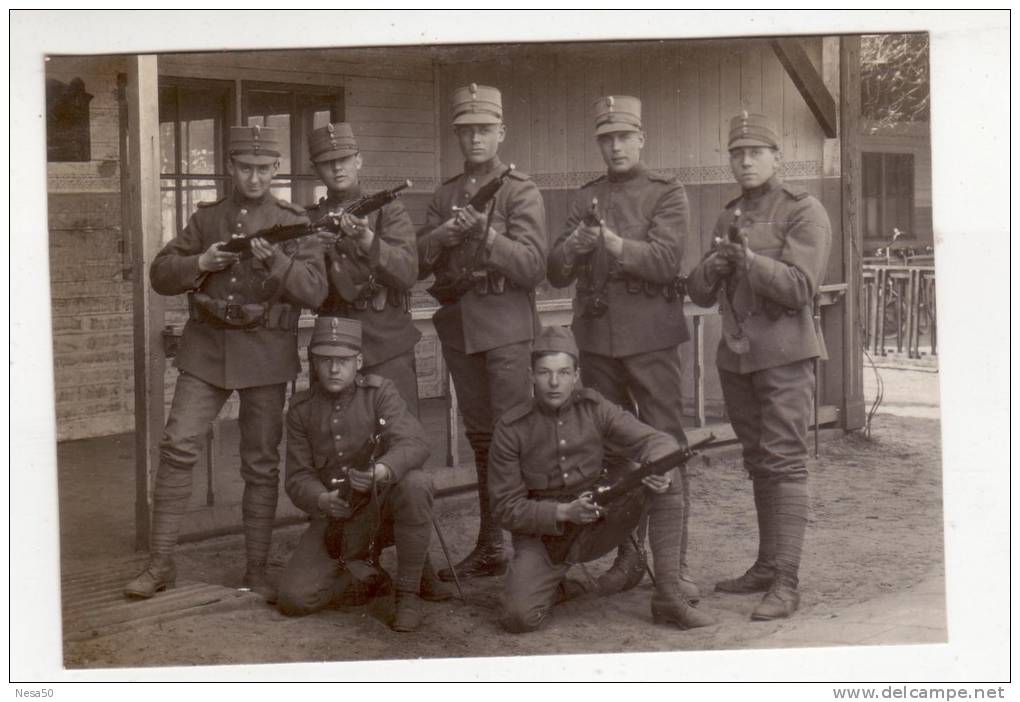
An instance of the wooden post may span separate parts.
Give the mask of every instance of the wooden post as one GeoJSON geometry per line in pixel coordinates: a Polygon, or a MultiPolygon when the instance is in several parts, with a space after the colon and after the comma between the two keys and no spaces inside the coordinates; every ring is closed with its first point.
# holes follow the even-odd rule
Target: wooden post
{"type": "Polygon", "coordinates": [[[861,334],[862,251],[863,242],[859,219],[861,191],[860,114],[861,108],[860,67],[860,38],[856,36],[840,37],[840,130],[841,158],[843,277],[848,286],[848,293],[844,299],[843,338],[843,371],[844,387],[841,416],[843,429],[852,430],[865,426],[865,406],[863,394],[863,354],[861,334]]]}
{"type": "Polygon", "coordinates": [[[156,56],[138,56],[130,57],[127,78],[128,141],[130,172],[127,182],[129,189],[129,235],[132,241],[134,348],[136,491],[135,500],[136,550],[146,550],[148,546],[151,485],[159,458],[158,442],[163,429],[164,413],[164,354],[162,338],[164,307],[162,298],[154,293],[149,284],[148,265],[162,245],[160,202],[159,170],[158,77],[156,56]]]}

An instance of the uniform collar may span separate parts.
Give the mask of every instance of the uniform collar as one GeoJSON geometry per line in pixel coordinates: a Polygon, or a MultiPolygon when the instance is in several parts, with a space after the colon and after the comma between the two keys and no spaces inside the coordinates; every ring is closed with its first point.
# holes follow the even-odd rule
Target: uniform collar
{"type": "Polygon", "coordinates": [[[778,188],[782,186],[782,179],[777,175],[772,175],[774,176],[763,184],[754,188],[743,190],[743,199],[750,201],[756,201],[778,188]]]}
{"type": "Polygon", "coordinates": [[[244,196],[237,190],[233,188],[231,197],[231,201],[235,204],[241,207],[257,207],[263,205],[272,197],[269,191],[268,191],[259,198],[255,199],[248,198],[244,196]]]}
{"type": "Polygon", "coordinates": [[[607,172],[608,179],[610,182],[619,183],[632,181],[645,173],[647,168],[643,162],[639,161],[633,168],[624,173],[618,174],[607,172]]]}
{"type": "Polygon", "coordinates": [[[502,169],[502,163],[497,154],[493,159],[483,164],[474,164],[465,162],[464,167],[464,174],[475,177],[483,177],[495,171],[502,169]]]}

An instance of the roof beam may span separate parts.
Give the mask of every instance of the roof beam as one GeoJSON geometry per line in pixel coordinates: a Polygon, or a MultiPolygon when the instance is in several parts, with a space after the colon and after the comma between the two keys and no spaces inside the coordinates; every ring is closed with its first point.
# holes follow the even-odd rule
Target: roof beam
{"type": "Polygon", "coordinates": [[[835,138],[837,134],[837,121],[835,100],[823,81],[822,77],[811,61],[799,40],[790,38],[770,40],[770,44],[784,68],[802,96],[821,127],[827,138],[835,138]]]}

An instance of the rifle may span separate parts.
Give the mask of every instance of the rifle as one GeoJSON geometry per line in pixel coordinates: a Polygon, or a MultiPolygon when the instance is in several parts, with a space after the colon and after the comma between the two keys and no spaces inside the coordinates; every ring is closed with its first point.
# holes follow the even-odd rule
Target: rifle
{"type": "Polygon", "coordinates": [[[402,184],[392,189],[378,192],[372,195],[363,196],[352,203],[334,212],[329,212],[318,220],[309,224],[277,225],[261,230],[246,236],[234,238],[225,243],[221,250],[246,255],[250,254],[252,239],[261,237],[271,244],[275,244],[319,233],[328,232],[342,239],[345,235],[340,226],[340,220],[345,212],[357,217],[364,217],[378,210],[398,197],[401,191],[414,185],[410,180],[405,180],[402,184]]]}
{"type": "MultiPolygon", "coordinates": [[[[478,279],[487,275],[485,271],[479,269],[479,258],[482,248],[478,240],[470,239],[442,251],[435,266],[437,272],[435,283],[426,291],[442,304],[453,304],[477,284],[478,279]],[[474,249],[468,249],[467,259],[469,263],[463,274],[454,276],[448,272],[448,262],[452,251],[468,243],[474,244],[474,249]]],[[[479,212],[483,212],[493,199],[511,172],[516,168],[511,162],[503,172],[480,188],[464,207],[469,206],[479,212]]],[[[462,208],[454,207],[452,211],[457,212],[462,208]]],[[[491,212],[488,219],[491,224],[491,212]]]]}
{"type": "Polygon", "coordinates": [[[344,462],[330,465],[326,468],[325,483],[329,490],[339,490],[339,496],[348,503],[352,514],[346,519],[330,518],[325,533],[325,541],[328,553],[345,565],[345,557],[353,554],[360,554],[363,550],[359,546],[367,543],[368,560],[373,558],[375,537],[380,525],[378,515],[371,515],[364,508],[373,501],[373,491],[365,492],[355,490],[350,480],[350,470],[373,470],[382,449],[382,429],[385,425],[385,419],[379,418],[379,426],[360,448],[344,462]],[[371,520],[370,516],[378,517],[371,520]]]}
{"type": "Polygon", "coordinates": [[[660,475],[685,464],[705,447],[715,441],[715,435],[710,436],[690,446],[683,440],[679,449],[655,461],[646,464],[612,482],[604,478],[591,490],[584,492],[579,497],[587,496],[599,509],[599,518],[595,523],[582,525],[569,522],[563,525],[563,535],[548,535],[541,537],[553,563],[581,563],[597,559],[622,543],[637,525],[644,507],[645,491],[641,489],[643,478],[652,475],[660,475]]]}
{"type": "Polygon", "coordinates": [[[593,197],[589,208],[582,221],[586,227],[600,227],[599,240],[595,248],[587,254],[587,265],[591,296],[587,301],[581,313],[583,317],[596,318],[603,316],[608,309],[608,302],[605,298],[606,289],[608,285],[610,269],[609,255],[606,249],[604,232],[602,228],[602,220],[598,215],[598,199],[593,197]]]}

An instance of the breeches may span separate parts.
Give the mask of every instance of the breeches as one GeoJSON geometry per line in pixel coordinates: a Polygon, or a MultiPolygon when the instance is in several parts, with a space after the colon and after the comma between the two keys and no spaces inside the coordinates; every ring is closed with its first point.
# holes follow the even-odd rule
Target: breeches
{"type": "MultiPolygon", "coordinates": [[[[210,425],[234,390],[213,386],[186,372],[180,372],[171,408],[160,447],[160,474],[168,470],[190,472],[198,460],[210,425]]],[[[286,393],[286,383],[238,389],[240,404],[239,416],[241,475],[246,484],[276,486],[278,482],[279,448],[283,430],[283,410],[286,393]]],[[[157,478],[156,487],[158,491],[160,482],[157,478]]]]}
{"type": "Polygon", "coordinates": [[[443,345],[443,354],[454,383],[465,424],[466,433],[470,441],[473,435],[491,435],[496,420],[505,412],[530,398],[530,361],[531,341],[524,341],[469,355],[443,345]]]}
{"type": "Polygon", "coordinates": [[[546,547],[540,538],[527,535],[513,534],[514,553],[503,586],[501,623],[508,631],[519,633],[534,631],[543,624],[556,600],[559,587],[571,564],[555,564],[550,560],[546,547]]]}
{"type": "Polygon", "coordinates": [[[676,347],[670,347],[665,349],[618,358],[603,356],[582,351],[580,358],[582,380],[585,386],[596,390],[612,402],[633,413],[643,422],[675,437],[684,435],[682,426],[681,377],[680,363],[676,347]]]}
{"type": "MultiPolygon", "coordinates": [[[[281,610],[289,614],[306,614],[325,608],[342,595],[349,583],[343,579],[338,560],[331,557],[327,551],[324,538],[328,520],[316,517],[300,539],[280,579],[278,596],[281,610]]],[[[402,529],[421,530],[427,535],[431,525],[432,504],[433,500],[431,480],[423,470],[412,470],[385,494],[380,506],[380,523],[376,535],[377,540],[385,537],[380,533],[402,529]]],[[[347,560],[364,559],[369,556],[367,539],[347,541],[344,556],[347,560]]],[[[401,556],[399,535],[397,541],[398,569],[401,556]]],[[[371,510],[376,508],[369,504],[362,509],[371,510]]]]}
{"type": "Polygon", "coordinates": [[[746,470],[752,478],[788,479],[804,479],[807,475],[807,437],[812,405],[814,375],[813,359],[806,359],[785,365],[744,374],[718,369],[726,407],[734,430],[743,447],[743,459],[746,470]]]}

